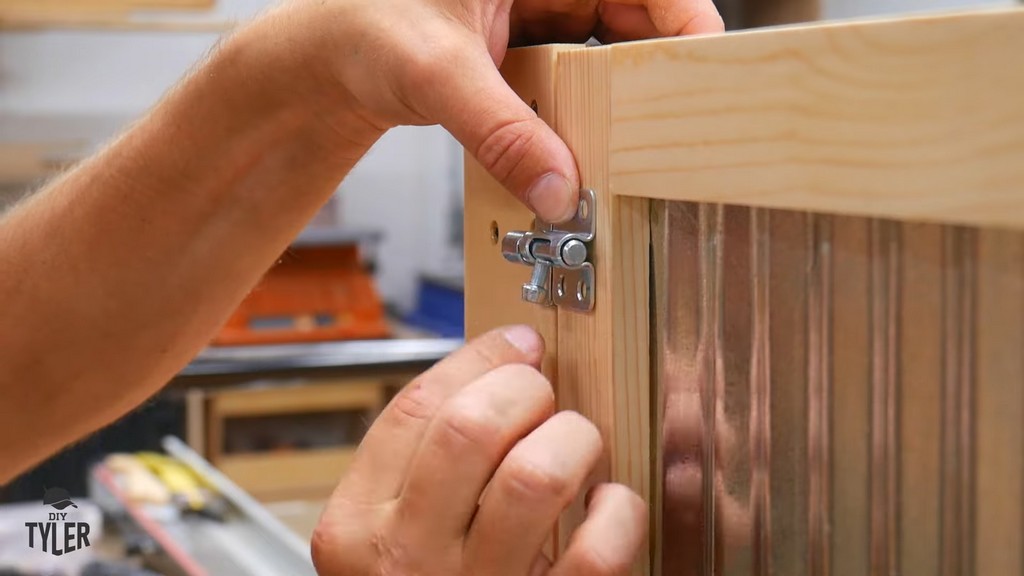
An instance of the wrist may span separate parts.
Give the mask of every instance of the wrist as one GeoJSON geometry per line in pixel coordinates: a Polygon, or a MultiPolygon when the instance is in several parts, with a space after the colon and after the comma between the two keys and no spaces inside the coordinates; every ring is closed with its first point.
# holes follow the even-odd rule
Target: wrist
{"type": "Polygon", "coordinates": [[[247,96],[258,100],[295,126],[303,139],[320,148],[323,152],[357,160],[381,137],[388,127],[376,121],[333,71],[334,60],[327,56],[331,51],[322,23],[310,22],[316,15],[290,4],[276,9],[241,30],[225,42],[217,52],[211,65],[224,69],[226,73],[239,75],[238,82],[247,96]]]}

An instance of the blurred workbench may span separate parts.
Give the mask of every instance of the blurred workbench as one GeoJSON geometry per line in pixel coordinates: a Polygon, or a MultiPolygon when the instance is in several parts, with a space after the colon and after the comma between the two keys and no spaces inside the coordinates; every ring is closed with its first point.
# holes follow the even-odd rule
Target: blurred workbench
{"type": "Polygon", "coordinates": [[[203,352],[171,382],[168,393],[185,396],[185,439],[188,445],[260,501],[320,500],[328,496],[349,463],[363,434],[393,394],[417,375],[462,344],[462,339],[421,337],[398,328],[396,334],[405,338],[210,348],[203,352]]]}
{"type": "Polygon", "coordinates": [[[386,340],[360,340],[314,343],[268,345],[209,348],[200,354],[171,381],[170,386],[178,388],[211,388],[241,383],[257,378],[275,377],[280,379],[295,377],[342,378],[352,376],[408,376],[421,372],[462,344],[460,338],[400,337],[386,340]]]}

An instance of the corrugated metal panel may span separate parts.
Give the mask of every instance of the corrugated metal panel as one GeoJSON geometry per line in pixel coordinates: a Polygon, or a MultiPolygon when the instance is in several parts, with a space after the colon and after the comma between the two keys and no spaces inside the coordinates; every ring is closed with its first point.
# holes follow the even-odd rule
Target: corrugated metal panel
{"type": "Polygon", "coordinates": [[[656,552],[663,574],[790,575],[838,576],[1024,574],[1024,285],[1024,233],[768,210],[669,202],[654,208],[656,384],[660,401],[656,420],[661,504],[656,552]]]}

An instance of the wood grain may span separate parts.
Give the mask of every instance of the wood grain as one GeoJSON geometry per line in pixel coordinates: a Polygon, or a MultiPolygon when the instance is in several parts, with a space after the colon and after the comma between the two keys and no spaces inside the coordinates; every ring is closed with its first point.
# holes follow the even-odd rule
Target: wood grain
{"type": "Polygon", "coordinates": [[[608,189],[615,195],[727,203],[906,219],[1017,227],[1024,227],[1024,74],[1024,9],[1008,9],[974,13],[769,29],[716,36],[667,39],[611,47],[608,189]]]}
{"type": "MultiPolygon", "coordinates": [[[[651,496],[650,459],[651,448],[649,330],[649,285],[650,216],[648,200],[640,198],[617,198],[608,193],[608,126],[609,108],[607,47],[562,52],[557,59],[556,130],[576,155],[583,186],[594,189],[597,196],[596,235],[591,251],[596,273],[595,308],[591,314],[558,311],[558,407],[578,411],[597,425],[605,440],[608,468],[592,481],[612,480],[626,484],[649,501],[651,496]]],[[[569,508],[567,521],[560,525],[562,542],[583,517],[581,501],[569,508]]],[[[634,568],[637,575],[650,572],[650,557],[644,556],[634,568]]]]}

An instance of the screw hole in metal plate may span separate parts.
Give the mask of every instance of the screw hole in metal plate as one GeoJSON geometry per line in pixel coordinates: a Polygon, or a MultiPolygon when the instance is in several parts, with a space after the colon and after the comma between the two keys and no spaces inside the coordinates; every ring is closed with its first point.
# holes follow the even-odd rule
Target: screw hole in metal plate
{"type": "MultiPolygon", "coordinates": [[[[582,279],[580,279],[577,284],[577,292],[576,296],[578,301],[583,302],[586,300],[589,294],[589,288],[586,282],[582,279]]],[[[560,288],[561,290],[561,283],[560,288]]]]}
{"type": "Polygon", "coordinates": [[[584,199],[580,199],[579,203],[578,212],[578,216],[580,220],[585,221],[589,218],[590,208],[589,203],[584,199]]]}
{"type": "Polygon", "coordinates": [[[556,288],[557,294],[559,298],[563,298],[565,295],[565,278],[563,275],[559,275],[558,282],[556,288]]]}

